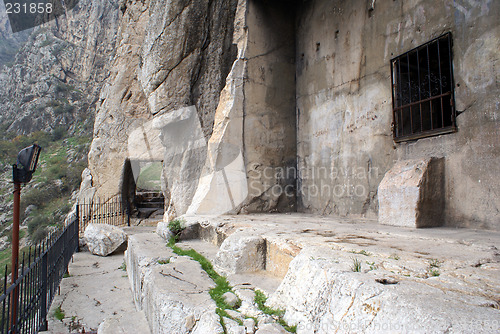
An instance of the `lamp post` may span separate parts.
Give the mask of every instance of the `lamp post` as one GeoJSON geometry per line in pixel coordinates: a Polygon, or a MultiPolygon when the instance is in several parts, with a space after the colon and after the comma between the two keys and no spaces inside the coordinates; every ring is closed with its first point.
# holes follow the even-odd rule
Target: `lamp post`
{"type": "MultiPolygon", "coordinates": [[[[32,176],[36,169],[41,147],[35,144],[25,148],[19,152],[16,164],[13,165],[14,200],[13,215],[12,238],[12,258],[11,265],[12,271],[11,276],[13,285],[15,283],[18,277],[19,238],[20,199],[21,188],[21,184],[26,184],[31,180],[32,176]]],[[[17,287],[13,290],[12,303],[12,314],[11,329],[14,328],[14,333],[16,332],[15,328],[17,311],[18,288],[17,287]]]]}

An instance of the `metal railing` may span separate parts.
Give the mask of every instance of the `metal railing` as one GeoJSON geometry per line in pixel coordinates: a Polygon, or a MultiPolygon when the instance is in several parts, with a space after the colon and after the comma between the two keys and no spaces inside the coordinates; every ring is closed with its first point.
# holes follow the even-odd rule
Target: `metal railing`
{"type": "Polygon", "coordinates": [[[130,206],[124,202],[120,196],[116,196],[110,199],[104,200],[97,198],[88,202],[84,201],[77,203],[79,214],[79,230],[82,235],[87,225],[91,223],[96,224],[107,224],[117,226],[130,226],[130,206]]]}
{"type": "Polygon", "coordinates": [[[79,219],[75,218],[72,222],[65,226],[63,230],[52,234],[42,243],[35,247],[29,249],[28,254],[23,254],[19,269],[19,274],[17,280],[11,284],[8,283],[9,278],[6,266],[3,286],[3,293],[0,297],[1,316],[0,321],[0,333],[36,333],[47,329],[47,314],[56,292],[63,277],[67,270],[68,265],[74,253],[78,250],[79,240],[78,236],[79,219]]]}

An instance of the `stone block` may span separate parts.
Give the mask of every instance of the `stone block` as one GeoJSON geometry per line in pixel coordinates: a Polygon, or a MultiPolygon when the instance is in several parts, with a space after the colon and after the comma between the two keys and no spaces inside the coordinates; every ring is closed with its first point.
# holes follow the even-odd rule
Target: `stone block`
{"type": "Polygon", "coordinates": [[[196,261],[184,256],[176,256],[171,249],[167,248],[163,239],[155,233],[135,234],[129,238],[128,247],[125,256],[127,267],[127,271],[134,297],[135,304],[138,309],[144,310],[152,333],[220,333],[222,329],[215,311],[216,307],[208,292],[215,286],[212,280],[196,261]]]}
{"type": "Polygon", "coordinates": [[[226,238],[220,247],[214,263],[217,269],[226,274],[233,274],[249,272],[253,272],[265,269],[266,242],[261,236],[249,235],[243,232],[237,232],[226,238]]]}
{"type": "Polygon", "coordinates": [[[444,159],[430,158],[424,158],[422,159],[406,160],[397,162],[385,175],[378,188],[379,214],[379,223],[387,225],[422,228],[423,227],[434,227],[443,225],[444,199],[444,159]]]}
{"type": "Polygon", "coordinates": [[[127,236],[123,230],[117,227],[111,225],[103,224],[89,224],[86,228],[84,234],[84,238],[89,251],[93,254],[101,256],[106,256],[112,253],[119,247],[127,240],[127,236]]]}

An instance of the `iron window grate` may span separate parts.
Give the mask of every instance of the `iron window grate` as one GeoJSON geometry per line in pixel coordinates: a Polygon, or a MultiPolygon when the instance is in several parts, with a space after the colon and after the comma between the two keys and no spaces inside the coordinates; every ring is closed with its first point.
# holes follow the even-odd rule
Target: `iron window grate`
{"type": "Polygon", "coordinates": [[[393,135],[396,142],[416,139],[424,137],[448,133],[456,131],[454,101],[452,55],[452,38],[450,32],[407,52],[391,60],[392,93],[393,101],[393,135]]]}

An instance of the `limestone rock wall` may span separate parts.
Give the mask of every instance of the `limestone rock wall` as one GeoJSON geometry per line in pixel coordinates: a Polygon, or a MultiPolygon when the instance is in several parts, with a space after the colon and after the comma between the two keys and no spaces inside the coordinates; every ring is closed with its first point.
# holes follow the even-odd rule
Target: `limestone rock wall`
{"type": "Polygon", "coordinates": [[[317,0],[304,3],[298,11],[297,50],[298,167],[299,171],[300,210],[313,213],[375,216],[378,210],[377,187],[385,173],[399,160],[432,157],[444,157],[445,221],[446,225],[499,229],[500,216],[499,183],[497,176],[500,172],[498,140],[500,136],[498,116],[498,56],[500,3],[488,0],[469,2],[465,1],[439,2],[425,0],[411,1],[333,1],[317,0]],[[431,40],[449,31],[453,32],[453,60],[458,132],[399,144],[393,143],[391,130],[392,108],[390,59],[431,40]]]}
{"type": "Polygon", "coordinates": [[[294,41],[294,9],[282,10],[279,4],[264,5],[259,1],[221,1],[128,1],[122,3],[116,54],[111,67],[111,74],[101,94],[94,130],[94,137],[89,156],[89,167],[98,196],[111,196],[119,193],[131,183],[124,178],[130,174],[124,166],[126,161],[162,160],[164,173],[163,186],[168,198],[166,220],[185,213],[198,213],[257,212],[279,210],[289,211],[295,209],[295,178],[278,175],[275,169],[289,166],[295,169],[296,155],[294,41]],[[282,195],[285,187],[289,196],[282,195]]]}
{"type": "MultiPolygon", "coordinates": [[[[132,133],[154,118],[183,107],[196,106],[198,121],[202,128],[205,141],[210,136],[219,95],[235,56],[235,48],[232,43],[234,15],[236,2],[227,0],[211,1],[122,1],[120,5],[120,27],[118,32],[116,55],[112,61],[111,74],[101,94],[94,130],[94,137],[89,156],[89,166],[99,195],[109,196],[119,193],[121,178],[121,169],[129,155],[127,144],[132,133]]],[[[163,150],[156,146],[149,147],[145,146],[143,152],[163,150]]],[[[200,170],[201,166],[189,166],[196,170],[200,170]]],[[[164,154],[153,152],[155,158],[164,154]]],[[[181,158],[176,164],[187,163],[181,158]]],[[[152,134],[146,131],[139,131],[140,136],[144,133],[152,134]]]]}

